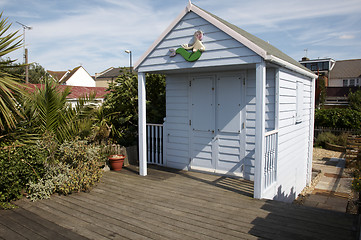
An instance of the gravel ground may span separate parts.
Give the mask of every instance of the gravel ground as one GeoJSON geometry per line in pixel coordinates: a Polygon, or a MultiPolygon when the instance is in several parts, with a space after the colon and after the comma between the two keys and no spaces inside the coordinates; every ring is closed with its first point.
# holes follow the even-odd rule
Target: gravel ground
{"type": "Polygon", "coordinates": [[[323,159],[324,158],[344,158],[345,156],[345,154],[341,152],[333,151],[325,149],[318,148],[314,148],[313,151],[313,161],[318,161],[323,159]]]}

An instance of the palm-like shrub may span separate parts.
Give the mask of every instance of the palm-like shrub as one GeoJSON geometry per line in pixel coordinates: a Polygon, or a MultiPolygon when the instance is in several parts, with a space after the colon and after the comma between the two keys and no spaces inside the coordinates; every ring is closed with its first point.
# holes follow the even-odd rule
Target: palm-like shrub
{"type": "MultiPolygon", "coordinates": [[[[17,118],[22,117],[21,111],[19,110],[18,105],[16,99],[17,96],[24,94],[24,91],[19,82],[18,79],[6,71],[10,63],[15,61],[8,59],[0,62],[0,129],[2,133],[5,130],[10,130],[15,128],[17,120],[17,118]]],[[[11,33],[7,33],[11,25],[7,20],[2,18],[2,12],[0,15],[0,57],[2,58],[21,47],[21,39],[19,40],[20,36],[16,36],[18,32],[11,33]]]]}

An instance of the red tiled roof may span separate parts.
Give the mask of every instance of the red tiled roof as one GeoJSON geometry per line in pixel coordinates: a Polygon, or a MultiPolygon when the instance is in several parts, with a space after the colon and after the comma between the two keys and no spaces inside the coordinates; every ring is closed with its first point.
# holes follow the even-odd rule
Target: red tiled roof
{"type": "MultiPolygon", "coordinates": [[[[89,95],[91,93],[96,92],[96,98],[104,98],[107,93],[109,93],[109,91],[105,91],[108,89],[105,87],[92,87],[76,86],[58,85],[57,88],[62,91],[63,91],[68,87],[70,88],[71,92],[67,97],[67,99],[73,99],[81,97],[84,97],[85,94],[89,95]]],[[[42,84],[25,84],[30,88],[29,91],[32,92],[34,91],[36,87],[39,88],[40,88],[44,85],[42,84]]]]}

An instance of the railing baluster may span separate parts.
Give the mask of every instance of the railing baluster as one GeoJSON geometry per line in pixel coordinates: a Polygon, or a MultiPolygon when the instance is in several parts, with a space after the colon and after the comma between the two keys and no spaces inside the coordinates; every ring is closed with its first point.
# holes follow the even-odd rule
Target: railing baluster
{"type": "Polygon", "coordinates": [[[163,125],[161,124],[149,124],[148,122],[147,127],[147,135],[148,143],[147,147],[148,153],[148,158],[147,162],[153,164],[162,165],[164,164],[163,155],[163,125]]]}
{"type": "Polygon", "coordinates": [[[265,135],[265,140],[264,167],[264,181],[265,185],[264,188],[268,188],[271,185],[276,181],[276,173],[277,155],[278,135],[278,130],[274,130],[274,131],[267,132],[265,135]]]}

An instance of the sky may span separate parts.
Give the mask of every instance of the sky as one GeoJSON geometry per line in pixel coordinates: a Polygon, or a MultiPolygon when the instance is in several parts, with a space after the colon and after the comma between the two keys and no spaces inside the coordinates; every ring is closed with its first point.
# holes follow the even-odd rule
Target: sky
{"type": "MultiPolygon", "coordinates": [[[[19,22],[33,28],[25,31],[25,43],[29,53],[29,62],[37,62],[47,70],[58,71],[70,70],[81,64],[90,75],[101,72],[110,67],[129,67],[129,54],[124,50],[132,50],[133,65],[180,13],[188,5],[188,0],[30,0],[0,0],[0,10],[12,25],[9,32],[19,31],[19,35],[23,35],[23,30],[19,22]]],[[[298,61],[305,56],[312,59],[331,57],[336,60],[361,59],[361,0],[259,0],[193,0],[192,3],[210,12],[268,42],[298,61]]],[[[23,62],[23,48],[8,56],[23,62]]]]}

